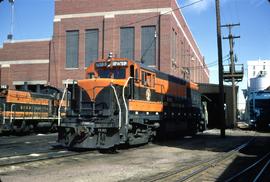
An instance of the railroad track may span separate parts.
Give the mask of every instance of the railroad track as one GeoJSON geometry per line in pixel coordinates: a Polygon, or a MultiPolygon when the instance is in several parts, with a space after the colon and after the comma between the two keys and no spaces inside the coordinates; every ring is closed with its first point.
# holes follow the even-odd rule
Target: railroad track
{"type": "Polygon", "coordinates": [[[48,160],[58,158],[69,157],[83,154],[83,153],[68,151],[69,150],[52,149],[49,144],[55,142],[56,134],[45,134],[43,135],[32,135],[16,137],[17,136],[5,137],[1,137],[0,140],[1,153],[0,156],[0,169],[4,167],[14,166],[28,163],[32,162],[48,160]]]}
{"type": "Polygon", "coordinates": [[[269,169],[270,163],[270,152],[268,152],[268,153],[264,155],[253,163],[239,172],[238,172],[231,177],[226,180],[226,182],[238,181],[242,181],[242,179],[246,178],[248,175],[249,179],[252,179],[252,176],[253,176],[253,182],[261,181],[263,177],[263,175],[265,175],[267,169],[269,169]],[[255,171],[255,175],[250,176],[250,172],[252,170],[254,174],[255,171]]]}
{"type": "MultiPolygon", "coordinates": [[[[249,148],[253,148],[254,146],[250,147],[249,145],[254,139],[253,137],[252,139],[228,152],[221,153],[217,155],[212,158],[183,166],[179,166],[177,170],[166,172],[150,178],[143,178],[147,181],[200,181],[201,177],[205,175],[208,171],[219,166],[222,162],[228,161],[238,155],[240,150],[244,149],[245,147],[249,146],[249,148]]],[[[80,160],[81,159],[88,160],[91,158],[100,157],[102,158],[110,156],[108,155],[97,155],[98,151],[75,152],[59,149],[54,151],[50,150],[49,152],[39,153],[34,153],[17,156],[12,156],[4,158],[4,157],[0,158],[0,174],[4,172],[5,167],[15,166],[23,164],[27,164],[32,162],[35,163],[32,165],[39,164],[38,161],[45,161],[44,163],[48,163],[46,161],[52,161],[52,159],[60,159],[58,161],[80,160]],[[59,158],[68,158],[63,160],[59,158]],[[90,153],[92,155],[85,155],[90,153]]],[[[261,173],[261,175],[265,174],[265,170],[269,167],[269,159],[270,153],[268,156],[264,158],[264,164],[261,163],[262,169],[256,173],[261,173]]],[[[138,148],[120,149],[119,153],[123,154],[133,150],[137,150],[141,148],[151,148],[156,146],[149,145],[145,145],[138,148]]],[[[210,181],[214,181],[217,179],[211,178],[204,178],[210,181]]],[[[259,175],[258,180],[262,179],[259,175]]],[[[232,181],[236,181],[233,178],[232,181]]],[[[29,164],[30,167],[32,164],[29,164]]]]}
{"type": "Polygon", "coordinates": [[[213,158],[193,163],[190,165],[177,169],[178,170],[168,172],[154,177],[150,179],[144,180],[148,182],[165,181],[192,181],[191,179],[192,179],[196,176],[201,174],[206,171],[210,168],[215,166],[221,162],[222,161],[232,157],[236,155],[239,151],[247,146],[254,138],[252,138],[252,139],[230,151],[225,153],[219,154],[213,158]]]}
{"type": "Polygon", "coordinates": [[[27,142],[25,141],[29,141],[32,142],[30,141],[38,142],[38,140],[42,139],[46,139],[55,138],[58,136],[55,134],[37,134],[35,135],[19,136],[8,136],[0,137],[0,146],[16,144],[21,144],[27,142]]]}
{"type": "Polygon", "coordinates": [[[70,151],[66,150],[61,150],[57,151],[53,151],[37,153],[26,154],[14,156],[6,157],[1,157],[0,160],[0,170],[2,168],[20,165],[30,163],[43,161],[55,159],[60,158],[64,158],[82,155],[93,153],[93,151],[77,152],[70,151]]]}
{"type": "Polygon", "coordinates": [[[228,152],[217,155],[210,159],[195,162],[179,168],[173,171],[165,172],[153,177],[148,178],[144,181],[150,182],[171,181],[179,181],[177,182],[186,181],[194,182],[205,181],[225,181],[229,182],[234,181],[255,181],[253,182],[262,181],[270,181],[270,178],[268,173],[270,166],[270,151],[256,151],[249,155],[245,154],[251,152],[248,150],[254,150],[254,148],[259,148],[256,143],[255,136],[245,143],[228,152]],[[237,164],[241,159],[245,161],[244,166],[242,163],[238,163],[242,166],[236,170],[232,170],[232,168],[227,168],[232,164],[237,164]],[[259,155],[261,157],[255,157],[259,155]],[[232,162],[236,161],[236,163],[232,162]]]}
{"type": "Polygon", "coordinates": [[[55,135],[35,135],[31,136],[27,136],[6,138],[1,138],[0,143],[1,152],[0,153],[0,159],[7,158],[12,158],[12,157],[20,155],[21,156],[33,153],[43,153],[46,151],[50,150],[51,146],[47,144],[50,144],[55,143],[56,137],[55,135]]]}
{"type": "MultiPolygon", "coordinates": [[[[1,173],[1,168],[3,168],[25,164],[50,160],[55,159],[65,158],[78,156],[82,156],[82,157],[88,154],[92,154],[96,156],[101,156],[106,157],[102,154],[108,154],[115,153],[115,151],[107,150],[97,150],[77,151],[71,151],[64,149],[65,150],[56,149],[52,149],[55,151],[50,150],[37,153],[22,153],[19,155],[12,155],[0,157],[0,175],[1,173]]],[[[128,152],[134,150],[138,150],[144,148],[150,148],[154,146],[145,145],[135,148],[119,148],[117,152],[122,153],[128,152]]]]}

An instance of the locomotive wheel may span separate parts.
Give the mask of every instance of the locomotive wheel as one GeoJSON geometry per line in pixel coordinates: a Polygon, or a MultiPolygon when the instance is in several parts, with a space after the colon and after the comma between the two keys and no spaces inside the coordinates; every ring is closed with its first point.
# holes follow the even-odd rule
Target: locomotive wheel
{"type": "Polygon", "coordinates": [[[50,130],[50,132],[57,132],[58,128],[58,127],[57,123],[53,122],[55,123],[52,123],[50,130]]]}
{"type": "Polygon", "coordinates": [[[106,149],[99,149],[99,152],[105,154],[118,154],[116,146],[113,146],[113,147],[106,149]]]}
{"type": "Polygon", "coordinates": [[[188,134],[190,135],[194,135],[198,132],[198,128],[199,128],[196,123],[196,121],[192,121],[192,120],[188,122],[188,134]]]}
{"type": "Polygon", "coordinates": [[[22,122],[14,124],[12,124],[12,131],[16,134],[23,134],[28,133],[32,131],[33,131],[34,126],[31,124],[27,125],[25,121],[22,122]]]}

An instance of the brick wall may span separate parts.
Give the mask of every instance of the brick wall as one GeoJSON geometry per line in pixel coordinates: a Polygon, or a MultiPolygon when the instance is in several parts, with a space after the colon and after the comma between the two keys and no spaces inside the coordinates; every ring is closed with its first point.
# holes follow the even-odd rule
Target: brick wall
{"type": "Polygon", "coordinates": [[[97,12],[103,12],[114,11],[125,10],[144,9],[157,8],[166,7],[170,7],[171,1],[169,0],[116,0],[100,0],[96,1],[92,0],[63,0],[59,1],[55,1],[55,13],[56,15],[69,14],[84,13],[97,12]]]}
{"type": "Polygon", "coordinates": [[[48,71],[49,63],[48,65],[49,57],[49,48],[50,40],[41,40],[39,41],[28,41],[14,42],[4,43],[3,48],[0,49],[0,64],[1,68],[0,77],[1,84],[9,85],[11,89],[14,88],[13,81],[27,81],[44,80],[48,80],[48,71]]]}
{"type": "Polygon", "coordinates": [[[170,74],[197,82],[209,82],[208,74],[208,70],[204,68],[204,63],[203,58],[195,41],[180,11],[173,11],[174,15],[171,13],[159,16],[161,12],[157,8],[164,9],[169,8],[174,9],[178,8],[177,4],[175,0],[148,0],[150,1],[140,0],[136,1],[130,0],[121,0],[115,1],[101,0],[96,3],[89,3],[89,1],[84,0],[78,1],[64,0],[55,2],[55,7],[54,38],[53,42],[55,46],[54,50],[57,54],[55,60],[58,70],[55,71],[57,76],[57,86],[61,88],[63,80],[73,77],[79,79],[84,77],[84,63],[85,59],[84,44],[85,38],[84,34],[86,29],[99,29],[99,58],[106,57],[109,52],[113,52],[115,56],[120,56],[120,27],[135,27],[135,60],[141,61],[141,26],[155,25],[158,33],[160,23],[160,48],[158,48],[158,37],[156,42],[157,48],[157,53],[156,68],[162,71],[170,74]],[[79,30],[79,67],[75,69],[65,69],[66,53],[66,39],[65,35],[67,30],[79,30]],[[177,32],[177,39],[176,43],[177,53],[175,66],[172,66],[171,57],[171,50],[172,46],[171,39],[172,31],[177,32]],[[190,74],[182,72],[185,67],[191,67],[189,70],[190,74]],[[156,12],[140,12],[138,10],[146,11],[156,9],[156,12]],[[130,12],[139,12],[131,15],[130,12]],[[104,41],[103,39],[104,32],[104,41]]]}

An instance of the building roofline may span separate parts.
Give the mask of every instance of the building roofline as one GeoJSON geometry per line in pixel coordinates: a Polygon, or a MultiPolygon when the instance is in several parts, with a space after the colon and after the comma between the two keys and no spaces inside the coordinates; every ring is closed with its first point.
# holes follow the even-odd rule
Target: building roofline
{"type": "MultiPolygon", "coordinates": [[[[193,40],[195,44],[195,45],[198,49],[200,56],[202,56],[203,59],[203,55],[201,53],[200,47],[198,45],[195,39],[194,38],[194,37],[190,28],[189,27],[188,23],[187,22],[180,9],[181,9],[181,8],[178,3],[177,0],[175,0],[176,6],[177,4],[178,11],[182,17],[185,23],[187,28],[190,33],[193,40]]],[[[207,72],[204,68],[204,70],[206,73],[209,79],[209,71],[207,67],[206,66],[207,72]]],[[[199,60],[202,66],[205,66],[202,64],[205,64],[205,62],[206,61],[202,60],[203,61],[199,60]]],[[[194,52],[196,52],[195,49],[194,52]]],[[[197,57],[199,57],[198,55],[197,57]]]]}
{"type": "Polygon", "coordinates": [[[46,41],[50,41],[53,39],[51,38],[44,38],[40,39],[27,39],[17,40],[13,40],[9,41],[9,40],[4,41],[5,44],[12,43],[17,43],[32,42],[39,42],[46,41]]]}

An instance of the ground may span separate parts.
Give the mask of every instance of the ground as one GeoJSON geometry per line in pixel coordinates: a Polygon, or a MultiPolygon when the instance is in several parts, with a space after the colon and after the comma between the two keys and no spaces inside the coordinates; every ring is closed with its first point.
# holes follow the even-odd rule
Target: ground
{"type": "Polygon", "coordinates": [[[153,143],[134,148],[122,149],[118,149],[116,153],[110,154],[97,151],[90,151],[89,153],[66,158],[62,158],[18,165],[10,167],[0,168],[0,177],[3,182],[22,181],[20,182],[43,181],[56,181],[60,182],[79,181],[146,181],[152,177],[165,172],[180,168],[194,162],[210,158],[220,153],[226,152],[231,149],[244,142],[255,135],[262,137],[266,137],[269,141],[270,133],[258,133],[253,131],[237,130],[226,130],[226,138],[221,138],[219,135],[219,130],[210,130],[193,137],[188,136],[179,138],[180,139],[159,143],[153,143]]]}

